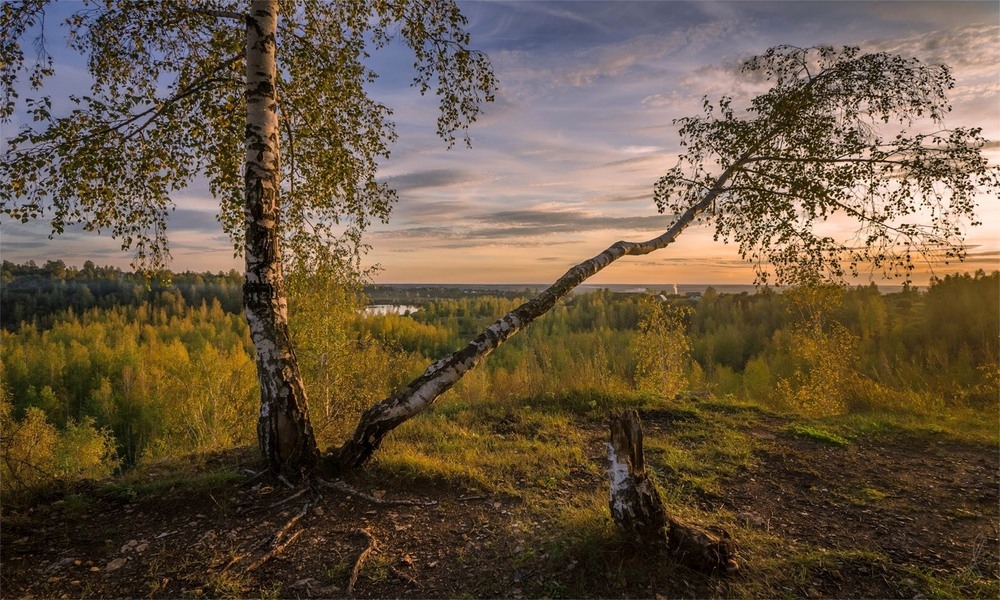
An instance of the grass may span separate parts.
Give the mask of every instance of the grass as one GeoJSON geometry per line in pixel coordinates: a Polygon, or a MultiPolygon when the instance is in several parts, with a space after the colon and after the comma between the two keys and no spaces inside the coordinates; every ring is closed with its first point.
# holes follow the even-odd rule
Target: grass
{"type": "Polygon", "coordinates": [[[433,484],[442,481],[479,490],[516,496],[520,496],[526,488],[551,488],[569,477],[572,470],[591,470],[584,452],[582,434],[566,414],[535,410],[528,406],[519,411],[506,404],[485,404],[475,407],[446,405],[410,423],[393,434],[377,459],[379,469],[397,476],[433,484]]]}
{"type": "Polygon", "coordinates": [[[854,432],[858,438],[880,439],[893,438],[920,441],[949,440],[953,442],[995,447],[1000,445],[1000,421],[995,410],[979,410],[961,406],[923,410],[875,410],[845,415],[832,420],[838,427],[854,432]]]}
{"type": "MultiPolygon", "coordinates": [[[[763,430],[833,447],[844,447],[866,439],[948,439],[978,443],[989,439],[988,427],[941,425],[916,413],[890,415],[868,413],[812,420],[774,413],[760,405],[730,397],[718,399],[688,398],[667,402],[646,396],[572,392],[527,399],[522,403],[500,400],[473,402],[452,397],[395,431],[376,455],[376,464],[368,472],[374,479],[471,490],[500,497],[510,515],[493,526],[501,528],[492,555],[503,557],[493,576],[517,579],[492,582],[481,589],[519,589],[524,597],[694,596],[799,598],[808,596],[832,578],[860,573],[881,585],[879,578],[912,597],[999,597],[998,582],[990,576],[991,565],[972,564],[960,573],[945,574],[893,563],[886,554],[867,548],[822,548],[807,540],[794,540],[748,522],[714,501],[733,478],[756,470],[758,457],[777,441],[755,434],[763,430]],[[666,554],[634,549],[616,530],[608,512],[604,453],[606,410],[637,406],[643,413],[647,465],[670,512],[704,526],[724,526],[738,540],[744,568],[738,576],[722,578],[698,574],[674,563],[666,554]]],[[[212,493],[244,479],[236,466],[195,464],[180,461],[144,466],[99,488],[99,493],[131,502],[154,502],[173,495],[212,497],[212,493]]],[[[204,579],[204,594],[216,597],[279,597],[289,592],[271,583],[222,573],[204,579]]],[[[861,483],[844,489],[839,498],[856,507],[893,504],[883,483],[861,483]]],[[[390,586],[393,553],[374,554],[363,571],[366,582],[390,586]]],[[[332,583],[342,584],[354,563],[332,558],[316,576],[332,583]]],[[[87,512],[88,496],[69,494],[57,506],[65,515],[87,512]]],[[[471,581],[450,594],[478,596],[482,581],[471,581]]],[[[455,548],[457,562],[468,561],[473,574],[479,558],[455,548]]],[[[154,595],[165,565],[151,566],[154,595]]]]}
{"type": "Polygon", "coordinates": [[[179,471],[171,471],[151,479],[141,471],[132,471],[105,487],[104,492],[110,496],[117,497],[126,502],[140,502],[157,500],[168,494],[190,494],[194,495],[207,493],[243,479],[243,475],[228,466],[207,471],[195,471],[188,467],[179,466],[179,471]]]}
{"type": "Polygon", "coordinates": [[[940,573],[915,566],[906,566],[903,571],[908,575],[906,583],[912,589],[928,598],[950,599],[955,598],[977,598],[990,599],[1000,597],[1000,582],[994,577],[983,574],[974,569],[966,569],[956,574],[940,573]]]}
{"type": "Polygon", "coordinates": [[[785,432],[791,435],[820,443],[834,446],[845,447],[851,443],[848,440],[834,433],[818,427],[807,425],[792,424],[784,428],[785,432]]]}

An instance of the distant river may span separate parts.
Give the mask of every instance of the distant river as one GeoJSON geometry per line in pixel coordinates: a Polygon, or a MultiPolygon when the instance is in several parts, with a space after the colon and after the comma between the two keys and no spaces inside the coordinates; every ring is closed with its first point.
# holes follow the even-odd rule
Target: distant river
{"type": "Polygon", "coordinates": [[[421,309],[417,306],[407,305],[376,304],[366,306],[363,312],[363,314],[367,316],[374,315],[383,315],[394,314],[403,315],[415,313],[421,309]]]}

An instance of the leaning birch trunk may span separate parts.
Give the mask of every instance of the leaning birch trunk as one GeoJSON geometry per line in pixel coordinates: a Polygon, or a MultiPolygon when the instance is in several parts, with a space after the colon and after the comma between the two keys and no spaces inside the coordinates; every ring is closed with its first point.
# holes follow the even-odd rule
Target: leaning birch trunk
{"type": "Polygon", "coordinates": [[[463,349],[431,365],[405,388],[371,407],[364,413],[350,438],[337,450],[326,454],[334,469],[349,469],[361,467],[379,446],[386,435],[400,424],[424,410],[506,340],[547,312],[562,298],[584,281],[623,256],[640,256],[667,247],[696,217],[707,209],[718,196],[732,173],[744,164],[738,161],[724,172],[703,198],[680,215],[666,232],[646,242],[617,242],[596,256],[572,268],[546,290],[497,321],[476,337],[463,349]]]}
{"type": "Polygon", "coordinates": [[[247,22],[246,55],[247,113],[245,175],[245,263],[244,306],[254,346],[261,397],[258,431],[259,445],[272,471],[291,475],[313,468],[319,455],[307,412],[305,391],[291,342],[285,285],[283,280],[279,220],[280,167],[276,83],[276,40],[278,9],[278,0],[253,0],[247,22]]]}
{"type": "Polygon", "coordinates": [[[637,411],[629,410],[611,417],[610,442],[608,446],[610,494],[609,504],[612,517],[617,526],[640,547],[656,549],[665,548],[681,563],[691,568],[706,572],[735,572],[738,568],[735,545],[727,534],[717,535],[670,515],[666,510],[645,468],[644,462],[642,430],[637,411]]]}

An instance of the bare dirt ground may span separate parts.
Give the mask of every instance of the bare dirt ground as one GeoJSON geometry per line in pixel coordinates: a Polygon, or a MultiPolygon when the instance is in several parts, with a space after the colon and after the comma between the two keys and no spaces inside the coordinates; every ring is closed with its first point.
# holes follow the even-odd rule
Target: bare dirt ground
{"type": "MultiPolygon", "coordinates": [[[[735,538],[773,541],[750,543],[740,574],[708,577],[670,564],[669,558],[629,550],[617,541],[605,543],[615,555],[597,566],[583,558],[593,549],[570,548],[558,556],[539,541],[557,533],[550,512],[536,510],[517,497],[496,496],[473,489],[387,479],[376,468],[344,481],[361,494],[323,487],[290,488],[243,473],[258,467],[248,450],[216,456],[201,467],[207,474],[225,467],[238,474],[213,484],[183,483],[135,492],[116,484],[90,484],[22,510],[5,509],[2,524],[2,594],[3,598],[222,597],[409,597],[413,598],[590,596],[595,597],[724,597],[741,596],[913,598],[948,594],[934,587],[935,578],[1000,579],[998,528],[998,458],[996,448],[900,437],[881,443],[865,441],[835,447],[784,433],[782,420],[768,417],[746,425],[758,444],[755,466],[725,479],[721,492],[700,496],[701,511],[726,513],[735,538]],[[626,563],[637,563],[641,578],[627,577],[626,563]],[[396,500],[412,500],[421,505],[396,505],[396,500]]],[[[552,500],[570,505],[576,494],[605,484],[591,472],[572,477],[551,492],[552,500]]],[[[588,455],[598,462],[604,447],[603,428],[589,425],[588,455]]],[[[645,414],[650,433],[670,428],[669,420],[645,414]]],[[[150,481],[170,476],[152,471],[150,481]]]]}

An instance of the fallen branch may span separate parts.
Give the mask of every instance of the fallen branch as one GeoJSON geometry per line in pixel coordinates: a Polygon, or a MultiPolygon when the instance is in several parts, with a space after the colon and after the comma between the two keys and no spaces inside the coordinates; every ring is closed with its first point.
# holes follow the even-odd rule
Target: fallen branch
{"type": "Polygon", "coordinates": [[[346,593],[349,597],[352,594],[362,567],[364,562],[371,553],[375,550],[377,543],[375,539],[370,532],[365,529],[356,530],[363,535],[367,540],[368,544],[361,552],[358,557],[353,568],[347,586],[346,593]]]}
{"type": "Polygon", "coordinates": [[[330,482],[322,479],[317,479],[318,485],[347,494],[359,497],[370,503],[381,506],[418,506],[427,507],[434,506],[439,503],[435,500],[426,501],[406,500],[390,500],[378,498],[372,495],[363,492],[352,487],[341,481],[330,482]]]}
{"type": "Polygon", "coordinates": [[[459,502],[466,502],[478,500],[483,500],[487,499],[487,495],[471,495],[469,496],[463,496],[456,499],[459,502]]]}

